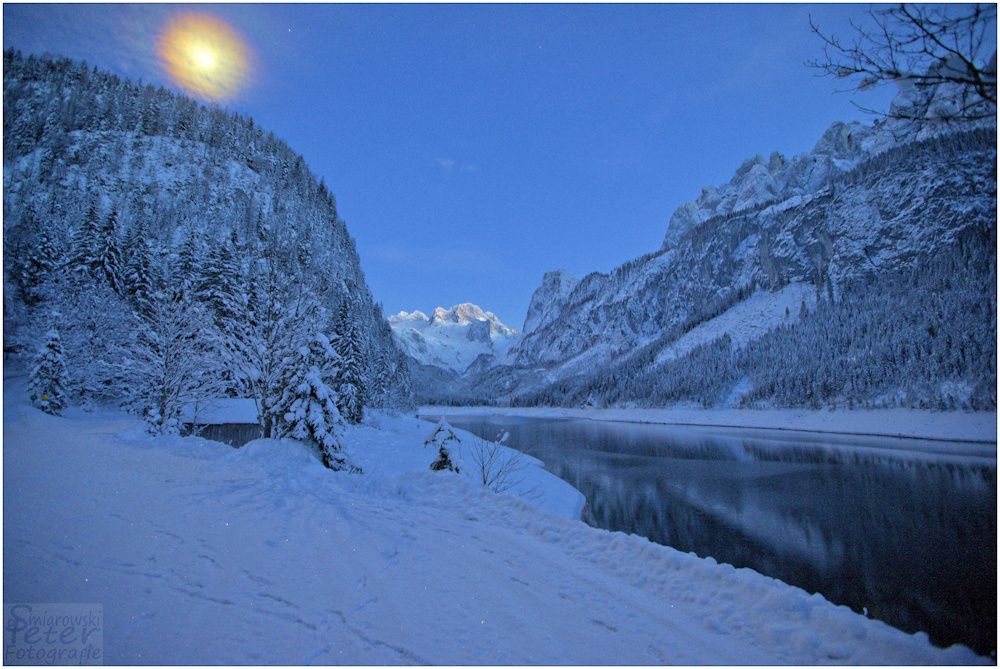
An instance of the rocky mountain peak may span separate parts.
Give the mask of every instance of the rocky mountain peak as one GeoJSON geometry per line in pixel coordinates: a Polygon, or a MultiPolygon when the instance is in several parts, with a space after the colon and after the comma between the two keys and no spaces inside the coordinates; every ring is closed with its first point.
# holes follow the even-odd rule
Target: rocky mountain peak
{"type": "Polygon", "coordinates": [[[539,329],[557,317],[572,291],[580,283],[577,278],[565,270],[561,269],[545,273],[541,284],[534,293],[530,302],[522,331],[526,334],[539,329]]]}
{"type": "Polygon", "coordinates": [[[680,206],[671,217],[662,248],[672,247],[687,232],[714,217],[751,209],[767,204],[816,193],[829,185],[833,179],[851,169],[868,154],[873,144],[870,140],[876,130],[856,122],[851,123],[835,122],[823,135],[812,150],[790,159],[775,151],[766,160],[761,154],[745,160],[727,184],[705,187],[698,199],[680,206]]]}
{"type": "Polygon", "coordinates": [[[487,320],[486,314],[476,305],[469,303],[465,303],[456,305],[447,310],[442,307],[437,307],[432,313],[430,320],[431,326],[438,326],[444,324],[468,324],[474,321],[487,320]]]}

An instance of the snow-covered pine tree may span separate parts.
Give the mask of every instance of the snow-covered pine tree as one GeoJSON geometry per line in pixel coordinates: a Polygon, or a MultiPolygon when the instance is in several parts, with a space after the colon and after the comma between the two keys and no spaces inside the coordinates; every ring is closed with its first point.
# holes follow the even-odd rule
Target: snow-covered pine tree
{"type": "Polygon", "coordinates": [[[235,314],[235,302],[239,289],[237,285],[240,280],[240,266],[236,254],[238,240],[235,231],[227,238],[223,238],[209,248],[207,261],[202,265],[196,288],[197,297],[209,305],[215,319],[219,324],[232,319],[235,314]]]}
{"type": "Polygon", "coordinates": [[[384,410],[388,408],[390,401],[388,392],[390,383],[391,371],[388,355],[385,351],[380,350],[376,353],[374,363],[369,371],[368,386],[368,396],[372,405],[380,408],[384,410]]]}
{"type": "Polygon", "coordinates": [[[275,260],[258,259],[247,265],[232,304],[233,316],[224,318],[216,338],[224,369],[233,379],[241,395],[255,399],[263,437],[272,437],[277,416],[276,409],[281,400],[289,373],[289,364],[295,351],[304,343],[303,334],[315,326],[317,307],[315,298],[301,282],[294,281],[278,268],[275,260]]]}
{"type": "Polygon", "coordinates": [[[460,468],[451,460],[450,447],[461,447],[461,441],[445,418],[442,418],[425,441],[425,446],[438,446],[438,457],[429,465],[432,471],[448,470],[458,472],[460,468]]]}
{"type": "Polygon", "coordinates": [[[39,302],[43,298],[39,286],[50,278],[51,274],[55,268],[59,254],[56,250],[49,234],[43,231],[38,237],[36,243],[29,251],[21,272],[22,298],[26,305],[31,306],[39,302]]]}
{"type": "Polygon", "coordinates": [[[86,275],[100,266],[102,239],[103,232],[97,205],[93,204],[89,208],[83,222],[74,232],[70,241],[71,246],[69,264],[72,269],[79,275],[86,275]]]}
{"type": "Polygon", "coordinates": [[[390,406],[405,409],[409,409],[413,407],[414,403],[411,374],[404,356],[400,355],[395,364],[393,369],[388,393],[390,406]]]}
{"type": "Polygon", "coordinates": [[[68,384],[68,375],[65,363],[62,342],[57,328],[54,326],[45,334],[45,338],[39,349],[29,377],[29,386],[33,405],[50,414],[59,415],[66,404],[66,391],[68,384]]]}
{"type": "Polygon", "coordinates": [[[117,294],[122,295],[122,284],[123,266],[122,255],[118,241],[118,233],[117,216],[114,210],[112,210],[102,227],[98,261],[99,265],[99,274],[117,294]]]}
{"type": "Polygon", "coordinates": [[[177,260],[174,264],[174,273],[173,280],[176,286],[181,287],[185,293],[191,292],[203,271],[203,257],[205,246],[204,236],[191,228],[177,255],[177,260]]]}
{"type": "Polygon", "coordinates": [[[128,254],[123,271],[123,295],[127,296],[132,306],[140,315],[148,317],[152,311],[152,298],[159,281],[154,260],[155,255],[150,240],[146,237],[145,226],[140,220],[129,236],[127,243],[128,254]]]}
{"type": "Polygon", "coordinates": [[[430,464],[430,469],[433,471],[450,470],[459,473],[459,469],[451,460],[449,451],[442,445],[439,449],[438,457],[430,464]]]}
{"type": "Polygon", "coordinates": [[[288,437],[313,444],[319,450],[323,464],[333,470],[345,469],[345,460],[342,454],[345,424],[337,408],[337,394],[329,385],[336,373],[340,360],[326,336],[318,332],[295,351],[289,369],[290,373],[283,390],[281,398],[274,408],[277,417],[276,432],[278,437],[288,437]]]}
{"type": "Polygon", "coordinates": [[[338,337],[336,341],[336,349],[342,360],[339,372],[336,379],[336,388],[339,398],[338,407],[346,421],[352,424],[359,424],[363,419],[364,390],[365,386],[362,374],[363,366],[361,336],[359,324],[352,317],[353,311],[348,309],[346,303],[342,307],[338,325],[338,337]]]}

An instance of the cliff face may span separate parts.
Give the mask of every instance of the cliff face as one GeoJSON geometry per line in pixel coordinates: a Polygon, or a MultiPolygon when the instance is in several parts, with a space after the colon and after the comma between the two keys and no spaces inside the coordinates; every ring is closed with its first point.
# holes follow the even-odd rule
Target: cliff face
{"type": "Polygon", "coordinates": [[[577,278],[562,269],[556,271],[548,272],[544,275],[542,283],[533,295],[528,308],[522,332],[527,334],[547,325],[552,320],[558,316],[559,311],[565,304],[570,294],[579,282],[577,278]]]}
{"type": "Polygon", "coordinates": [[[548,273],[531,302],[523,338],[511,350],[509,367],[497,366],[467,384],[486,388],[514,404],[575,404],[630,403],[653,407],[677,401],[738,406],[898,406],[986,408],[996,407],[996,116],[958,123],[952,118],[960,91],[942,85],[904,89],[891,107],[899,116],[868,125],[835,123],[808,153],[788,159],[778,154],[746,160],[726,185],[705,187],[698,198],[676,209],[660,249],[623,265],[608,274],[592,273],[578,282],[557,273],[548,273]]]}
{"type": "Polygon", "coordinates": [[[662,248],[666,249],[676,245],[687,232],[712,218],[757,208],[769,204],[787,201],[792,198],[813,195],[830,186],[833,181],[851,169],[866,156],[865,145],[870,143],[875,130],[857,123],[848,124],[836,123],[827,130],[811,152],[789,159],[775,152],[766,160],[759,155],[744,162],[729,183],[718,187],[706,186],[699,198],[680,207],[671,217],[662,248]]]}

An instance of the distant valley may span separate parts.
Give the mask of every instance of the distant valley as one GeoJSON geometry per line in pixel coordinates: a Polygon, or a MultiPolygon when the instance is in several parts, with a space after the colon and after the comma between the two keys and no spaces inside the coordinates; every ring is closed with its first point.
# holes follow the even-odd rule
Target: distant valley
{"type": "MultiPolygon", "coordinates": [[[[525,406],[719,406],[753,408],[778,407],[996,409],[996,121],[944,124],[928,119],[889,119],[873,125],[834,123],[809,152],[789,159],[777,153],[746,159],[727,184],[705,187],[698,198],[678,208],[669,221],[662,247],[613,270],[577,278],[563,270],[547,272],[531,300],[521,335],[479,349],[426,339],[415,327],[400,329],[408,314],[393,317],[396,340],[420,365],[413,382],[418,401],[525,406]]],[[[937,89],[910,88],[896,98],[894,110],[934,110],[937,89]]]]}

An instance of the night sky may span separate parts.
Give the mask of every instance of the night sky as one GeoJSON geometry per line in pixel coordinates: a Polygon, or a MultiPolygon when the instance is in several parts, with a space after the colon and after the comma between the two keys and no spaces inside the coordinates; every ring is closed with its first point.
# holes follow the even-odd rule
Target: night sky
{"type": "Polygon", "coordinates": [[[826,31],[849,36],[848,19],[864,20],[868,5],[462,5],[352,5],[286,4],[151,5],[9,4],[3,5],[3,45],[29,53],[63,55],[132,78],[164,86],[242,114],[286,141],[335,194],[340,214],[357,242],[368,283],[387,314],[473,302],[520,329],[532,292],[546,271],[563,267],[579,277],[612,268],[660,246],[673,210],[698,196],[704,186],[726,183],[746,158],[778,151],[789,157],[810,150],[832,121],[871,120],[850,102],[885,110],[895,91],[887,87],[858,96],[834,92],[846,83],[820,77],[803,62],[820,56],[820,40],[810,31],[809,14],[826,31]]]}

